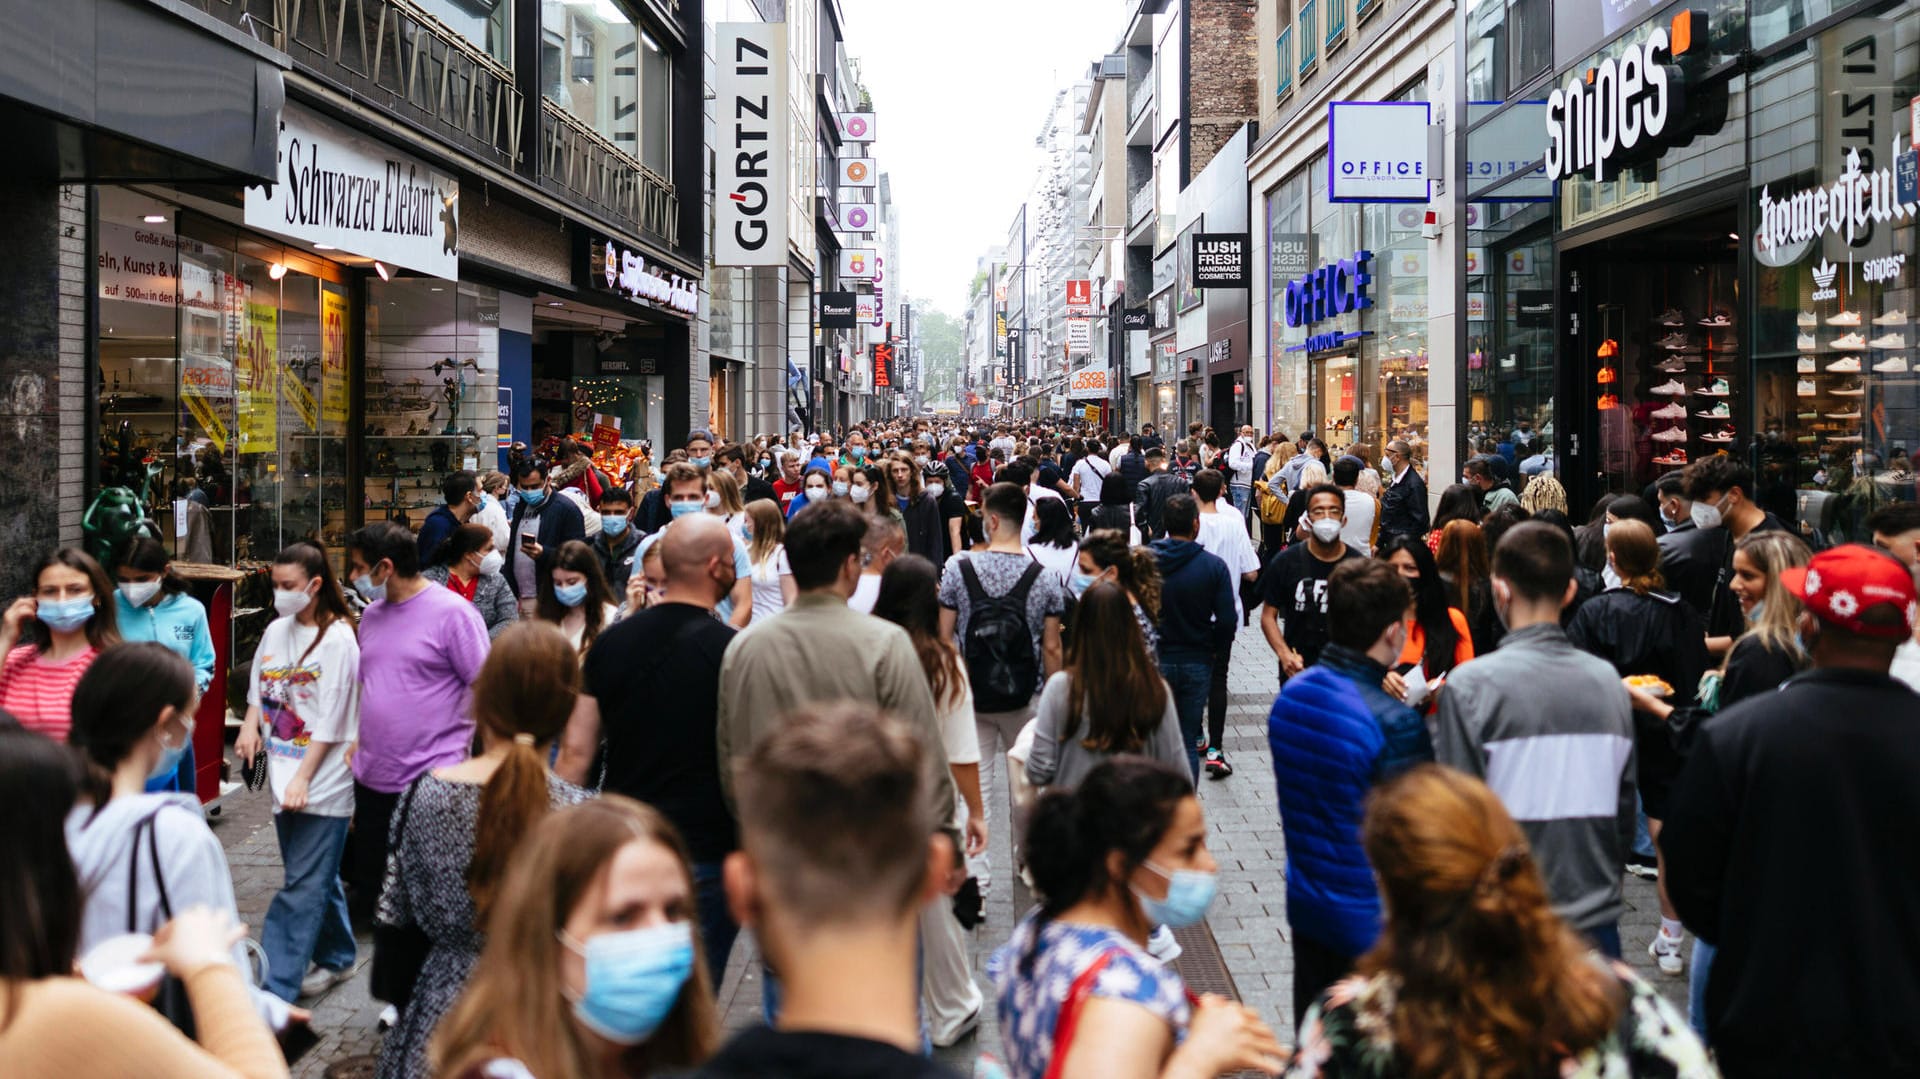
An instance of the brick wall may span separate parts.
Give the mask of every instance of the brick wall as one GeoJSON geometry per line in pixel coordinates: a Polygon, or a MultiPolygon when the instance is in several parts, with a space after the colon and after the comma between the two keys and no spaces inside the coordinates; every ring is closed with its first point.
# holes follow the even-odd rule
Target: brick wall
{"type": "Polygon", "coordinates": [[[1188,0],[1190,26],[1188,75],[1189,83],[1188,113],[1190,156],[1187,180],[1190,184],[1243,124],[1257,118],[1259,112],[1257,6],[1254,0],[1188,0]]]}

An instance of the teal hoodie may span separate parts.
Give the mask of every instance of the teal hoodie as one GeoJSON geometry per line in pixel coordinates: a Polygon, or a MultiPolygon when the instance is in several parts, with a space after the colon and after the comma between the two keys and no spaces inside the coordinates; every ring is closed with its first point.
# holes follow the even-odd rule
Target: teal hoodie
{"type": "Polygon", "coordinates": [[[116,588],[117,618],[120,637],[127,642],[153,641],[162,644],[187,659],[194,669],[198,688],[204,692],[212,681],[216,657],[205,608],[199,601],[185,594],[164,594],[151,606],[137,608],[130,604],[124,593],[116,588]]]}

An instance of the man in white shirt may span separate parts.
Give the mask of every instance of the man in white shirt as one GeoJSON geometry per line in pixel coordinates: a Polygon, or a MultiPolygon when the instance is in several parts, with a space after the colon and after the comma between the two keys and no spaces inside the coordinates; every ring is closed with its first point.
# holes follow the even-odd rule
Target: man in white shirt
{"type": "Polygon", "coordinates": [[[1351,547],[1365,555],[1372,556],[1376,536],[1377,504],[1373,496],[1355,489],[1362,465],[1356,457],[1344,456],[1335,461],[1332,480],[1343,491],[1346,519],[1340,538],[1351,547]]]}
{"type": "Polygon", "coordinates": [[[1227,480],[1232,501],[1244,520],[1251,501],[1253,476],[1252,471],[1253,460],[1257,454],[1255,429],[1250,425],[1240,427],[1239,435],[1223,455],[1225,465],[1228,471],[1227,480]]]}
{"type": "MultiPolygon", "coordinates": [[[[1191,490],[1199,506],[1197,544],[1223,561],[1236,582],[1234,600],[1236,613],[1244,623],[1245,613],[1238,586],[1252,583],[1257,578],[1261,564],[1248,533],[1244,515],[1218,505],[1226,483],[1223,473],[1214,469],[1203,469],[1195,474],[1191,490]]],[[[1224,779],[1234,771],[1224,756],[1223,744],[1227,702],[1227,673],[1232,651],[1232,640],[1230,636],[1215,652],[1208,702],[1208,740],[1203,763],[1210,779],[1224,779]]]]}
{"type": "Polygon", "coordinates": [[[869,520],[861,548],[862,570],[853,594],[847,601],[850,608],[863,613],[871,614],[880,589],[881,576],[889,565],[906,550],[906,538],[903,526],[891,517],[876,515],[869,520]]]}
{"type": "Polygon", "coordinates": [[[1007,459],[1011,460],[1015,455],[1016,444],[1006,427],[1002,426],[995,429],[995,436],[989,443],[989,449],[1000,449],[1007,459]]]}
{"type": "Polygon", "coordinates": [[[1129,452],[1130,446],[1130,437],[1123,432],[1119,436],[1117,441],[1108,454],[1108,463],[1114,470],[1120,467],[1121,458],[1129,452]]]}

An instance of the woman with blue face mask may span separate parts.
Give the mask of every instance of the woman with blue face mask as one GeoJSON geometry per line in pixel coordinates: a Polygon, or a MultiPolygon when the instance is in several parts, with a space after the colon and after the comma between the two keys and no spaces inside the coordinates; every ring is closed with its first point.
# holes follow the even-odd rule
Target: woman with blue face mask
{"type": "MultiPolygon", "coordinates": [[[[112,572],[116,585],[116,625],[124,641],[155,641],[177,652],[195,668],[197,688],[204,693],[212,681],[216,657],[206,611],[201,602],[188,594],[185,583],[171,572],[168,551],[156,538],[137,535],[121,548],[112,572]]],[[[194,792],[196,767],[193,747],[189,746],[177,775],[155,780],[152,789],[194,792]]]]}
{"type": "Polygon", "coordinates": [[[695,890],[684,846],[671,824],[653,808],[615,794],[551,813],[528,835],[503,883],[487,926],[486,947],[458,1004],[437,1029],[428,1054],[433,1074],[451,1076],[510,1075],[611,1079],[692,1069],[711,1056],[719,1040],[716,1008],[694,920],[695,890]]]}
{"type": "Polygon", "coordinates": [[[0,668],[0,707],[20,720],[22,726],[63,742],[70,726],[70,702],[76,685],[103,648],[118,642],[115,592],[97,561],[77,548],[61,548],[44,557],[34,571],[34,595],[13,600],[0,621],[0,653],[6,657],[0,668]]]}
{"type": "Polygon", "coordinates": [[[1036,1079],[1058,1073],[1134,1078],[1170,1075],[1216,1075],[1248,1069],[1277,1074],[1284,1066],[1283,1050],[1254,1010],[1216,996],[1195,998],[1174,970],[1147,949],[1153,926],[1190,927],[1203,920],[1217,887],[1217,864],[1206,847],[1207,826],[1185,769],[1123,755],[1096,766],[1072,791],[1051,790],[1037,802],[1028,829],[1024,853],[1041,905],[1019,923],[989,964],[1007,1056],[1003,1063],[1012,1079],[1036,1079]],[[1097,1037],[1074,1036],[1090,1028],[1101,1032],[1097,1037]]]}
{"type": "Polygon", "coordinates": [[[569,541],[560,547],[549,571],[540,575],[535,608],[536,619],[558,626],[573,645],[578,655],[583,658],[598,634],[618,618],[618,609],[598,559],[589,545],[580,541],[569,541]]]}

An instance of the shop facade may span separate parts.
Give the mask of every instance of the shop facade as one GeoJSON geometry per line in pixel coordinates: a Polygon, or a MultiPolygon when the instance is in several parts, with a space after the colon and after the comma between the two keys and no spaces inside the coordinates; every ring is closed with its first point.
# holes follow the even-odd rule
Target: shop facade
{"type": "MultiPolygon", "coordinates": [[[[1920,81],[1920,15],[1909,5],[1859,4],[1828,12],[1780,2],[1669,9],[1595,35],[1572,4],[1556,7],[1550,36],[1553,70],[1517,86],[1499,87],[1496,68],[1469,66],[1469,83],[1511,102],[1480,119],[1466,137],[1469,147],[1512,138],[1501,116],[1533,114],[1540,168],[1467,189],[1464,212],[1475,227],[1465,261],[1463,301],[1488,317],[1468,325],[1462,437],[1520,459],[1548,452],[1578,509],[1606,492],[1639,491],[1660,475],[1717,452],[1733,455],[1755,467],[1755,500],[1819,543],[1865,538],[1862,519],[1882,502],[1915,498],[1911,453],[1920,434],[1920,386],[1913,369],[1917,213],[1913,112],[1920,81]],[[1621,93],[1625,72],[1654,66],[1665,74],[1664,88],[1621,93]],[[1608,129],[1615,115],[1641,123],[1631,146],[1608,129]],[[1586,109],[1599,109],[1601,140],[1578,124],[1586,109]]],[[[1468,52],[1495,35],[1485,26],[1469,28],[1468,52]]]]}

